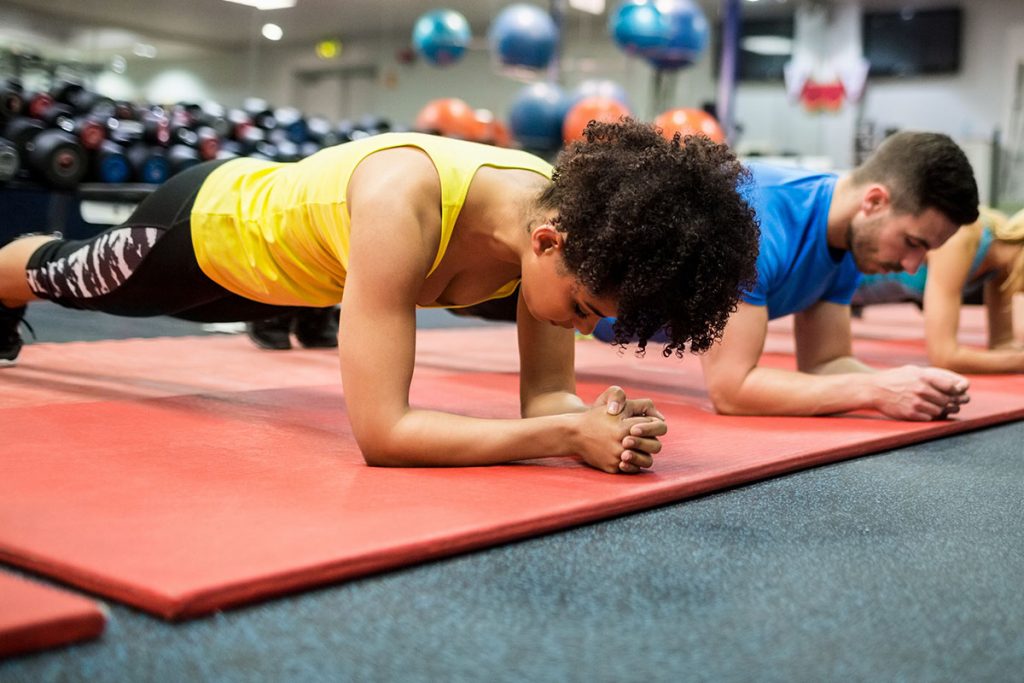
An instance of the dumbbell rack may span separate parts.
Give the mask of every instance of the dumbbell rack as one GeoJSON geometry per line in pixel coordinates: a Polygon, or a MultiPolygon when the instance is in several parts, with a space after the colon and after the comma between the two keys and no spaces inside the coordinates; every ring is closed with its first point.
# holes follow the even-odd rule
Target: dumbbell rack
{"type": "Polygon", "coordinates": [[[28,232],[59,232],[67,239],[85,239],[109,227],[110,223],[91,223],[83,216],[82,203],[87,201],[118,205],[124,208],[134,207],[155,189],[156,185],[135,183],[121,184],[97,183],[83,183],[73,190],[64,191],[51,189],[33,182],[15,180],[0,186],[0,212],[4,217],[0,224],[0,245],[19,235],[28,232]]]}

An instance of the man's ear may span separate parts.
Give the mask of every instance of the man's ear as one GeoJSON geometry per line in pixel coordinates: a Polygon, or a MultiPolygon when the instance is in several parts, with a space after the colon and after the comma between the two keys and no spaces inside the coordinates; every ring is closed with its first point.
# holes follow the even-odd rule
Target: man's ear
{"type": "Polygon", "coordinates": [[[539,256],[552,250],[556,252],[560,250],[564,245],[564,235],[560,232],[550,223],[544,223],[534,227],[531,232],[531,244],[534,254],[539,256]]]}
{"type": "Polygon", "coordinates": [[[891,204],[891,196],[888,188],[884,185],[877,183],[873,183],[866,188],[862,197],[861,210],[864,214],[870,216],[880,211],[887,209],[891,204]]]}

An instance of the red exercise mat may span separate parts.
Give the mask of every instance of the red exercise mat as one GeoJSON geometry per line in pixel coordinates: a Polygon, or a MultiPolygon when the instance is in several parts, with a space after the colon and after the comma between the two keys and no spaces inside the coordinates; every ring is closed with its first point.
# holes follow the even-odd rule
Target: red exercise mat
{"type": "Polygon", "coordinates": [[[106,619],[104,612],[93,601],[0,571],[0,658],[55,647],[98,637],[104,630],[106,619]]]}
{"type": "MultiPolygon", "coordinates": [[[[852,333],[854,340],[911,341],[922,341],[922,353],[925,330],[923,313],[917,306],[911,303],[893,304],[875,305],[864,308],[861,316],[852,318],[852,333]]],[[[976,305],[963,305],[961,311],[958,332],[958,340],[963,344],[984,347],[987,343],[987,327],[985,307],[976,305]]],[[[771,321],[768,326],[769,336],[792,336],[793,316],[788,316],[771,321]]],[[[787,350],[792,350],[791,343],[787,350]]]]}
{"type": "MultiPolygon", "coordinates": [[[[348,428],[334,353],[323,351],[264,352],[242,338],[186,338],[26,346],[19,366],[0,372],[4,396],[0,419],[7,449],[0,459],[0,558],[170,618],[188,617],[290,591],[410,564],[637,510],[798,469],[1024,417],[1024,378],[977,378],[973,400],[959,419],[929,424],[895,422],[867,414],[833,418],[745,418],[717,416],[710,412],[697,359],[664,359],[654,349],[644,360],[597,342],[577,343],[580,394],[591,399],[612,382],[635,394],[651,395],[671,422],[655,471],[638,476],[605,475],[568,457],[493,467],[450,469],[394,469],[365,467],[348,428]]],[[[519,412],[514,328],[427,330],[418,335],[418,365],[411,396],[413,404],[483,416],[513,417],[519,412]]],[[[767,356],[764,362],[792,367],[791,356],[767,356]]]]}

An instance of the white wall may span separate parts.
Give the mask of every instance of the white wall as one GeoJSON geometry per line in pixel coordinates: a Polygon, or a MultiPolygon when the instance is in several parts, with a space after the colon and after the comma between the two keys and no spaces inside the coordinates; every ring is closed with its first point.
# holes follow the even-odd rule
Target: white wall
{"type": "MultiPolygon", "coordinates": [[[[375,83],[359,92],[361,102],[349,104],[352,109],[383,114],[398,122],[411,123],[420,107],[436,97],[460,97],[475,107],[492,109],[502,117],[522,83],[497,72],[485,48],[486,26],[473,28],[477,43],[461,62],[441,70],[421,62],[411,65],[400,64],[395,53],[408,44],[408,34],[347,40],[341,58],[329,64],[316,59],[310,48],[281,47],[261,40],[242,50],[203,55],[198,59],[132,60],[119,86],[133,88],[137,97],[153,101],[213,99],[230,106],[238,105],[249,95],[261,96],[276,105],[292,104],[297,94],[293,73],[314,68],[343,68],[369,65],[377,67],[375,83]]],[[[1011,30],[1024,24],[1024,0],[859,0],[865,9],[961,5],[965,17],[961,72],[954,76],[870,80],[862,105],[862,116],[883,128],[929,129],[946,133],[962,142],[976,145],[990,139],[994,130],[1004,124],[1009,105],[1006,61],[1011,30]]],[[[782,84],[740,84],[736,100],[736,119],[745,129],[739,144],[740,152],[785,153],[828,157],[836,168],[850,166],[857,110],[848,106],[837,114],[810,114],[786,99],[782,84]]],[[[636,114],[652,118],[652,70],[645,62],[625,56],[610,41],[602,19],[589,21],[573,12],[564,27],[563,82],[569,87],[588,77],[607,77],[619,81],[630,95],[636,114]]],[[[701,62],[676,76],[673,106],[697,106],[716,97],[712,55],[705,55],[701,62]]],[[[718,17],[708,16],[714,26],[718,17]]]]}

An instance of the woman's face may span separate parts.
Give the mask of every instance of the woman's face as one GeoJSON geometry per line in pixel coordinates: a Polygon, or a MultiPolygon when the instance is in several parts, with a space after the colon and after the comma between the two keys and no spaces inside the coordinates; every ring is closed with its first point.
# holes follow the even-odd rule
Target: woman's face
{"type": "Polygon", "coordinates": [[[589,335],[602,317],[615,317],[617,313],[617,300],[594,296],[565,266],[562,254],[563,237],[555,230],[555,235],[544,234],[538,236],[535,229],[533,257],[523,264],[522,294],[527,307],[533,316],[538,320],[569,329],[574,329],[589,335]]]}

